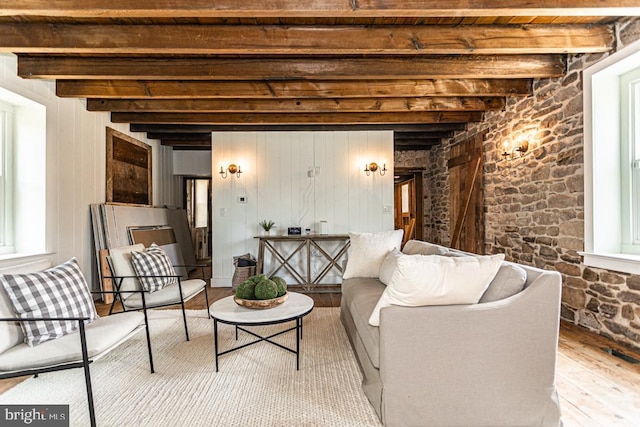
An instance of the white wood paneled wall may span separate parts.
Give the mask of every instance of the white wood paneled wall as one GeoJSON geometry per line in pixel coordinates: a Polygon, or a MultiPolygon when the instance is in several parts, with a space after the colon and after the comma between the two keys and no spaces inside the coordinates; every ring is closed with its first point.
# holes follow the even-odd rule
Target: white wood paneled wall
{"type": "MultiPolygon", "coordinates": [[[[14,55],[0,53],[0,87],[45,106],[46,114],[46,254],[33,254],[30,259],[46,258],[55,264],[76,256],[87,280],[91,281],[95,267],[91,229],[89,205],[105,202],[106,170],[106,127],[111,127],[153,146],[153,205],[176,206],[180,204],[180,180],[172,174],[172,148],[160,146],[159,141],[146,140],[145,133],[130,133],[127,124],[111,124],[108,113],[88,112],[84,100],[58,98],[55,94],[55,82],[51,81],[21,79],[17,75],[17,61],[14,55]]],[[[22,259],[0,259],[0,267],[26,262],[22,259]]]]}
{"type": "Polygon", "coordinates": [[[328,222],[329,232],[333,234],[345,234],[350,231],[374,232],[393,229],[393,133],[389,131],[355,131],[351,132],[229,132],[213,133],[212,140],[213,199],[212,204],[213,226],[213,285],[218,286],[230,286],[233,273],[233,256],[249,252],[257,256],[258,222],[264,219],[275,221],[277,234],[286,234],[289,226],[298,226],[319,232],[318,223],[323,220],[328,222]],[[386,163],[388,170],[384,177],[377,174],[365,175],[363,169],[367,162],[386,163]],[[239,165],[243,172],[240,178],[231,175],[224,179],[217,173],[221,166],[225,168],[231,163],[239,165]],[[245,197],[246,203],[239,203],[239,197],[245,197]]]}
{"type": "Polygon", "coordinates": [[[173,151],[173,174],[178,175],[204,177],[211,177],[211,152],[208,150],[197,151],[183,150],[173,151]]]}

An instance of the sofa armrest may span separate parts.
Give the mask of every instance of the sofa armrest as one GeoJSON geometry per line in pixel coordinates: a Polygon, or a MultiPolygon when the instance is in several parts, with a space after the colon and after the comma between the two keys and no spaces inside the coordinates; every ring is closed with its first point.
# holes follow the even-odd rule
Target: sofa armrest
{"type": "MultiPolygon", "coordinates": [[[[405,307],[391,306],[381,310],[380,333],[380,374],[384,385],[385,405],[383,409],[392,419],[407,411],[415,411],[416,399],[419,399],[422,412],[437,414],[444,419],[455,420],[464,425],[468,420],[482,425],[483,416],[490,425],[497,411],[504,411],[506,423],[510,421],[508,414],[518,414],[520,424],[529,425],[525,420],[540,420],[540,407],[546,405],[550,395],[555,396],[554,384],[559,324],[561,277],[557,272],[545,272],[523,291],[509,298],[491,303],[453,306],[405,307]],[[495,396],[511,396],[506,399],[496,399],[495,396]]],[[[438,420],[425,420],[427,425],[438,420]]]]}

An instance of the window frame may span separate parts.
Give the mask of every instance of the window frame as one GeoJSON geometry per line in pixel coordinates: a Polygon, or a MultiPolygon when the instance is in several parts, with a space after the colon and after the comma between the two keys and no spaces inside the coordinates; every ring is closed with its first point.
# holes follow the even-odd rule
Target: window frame
{"type": "Polygon", "coordinates": [[[640,275],[640,253],[631,253],[623,244],[625,234],[632,228],[625,219],[632,218],[626,202],[630,186],[626,183],[623,162],[629,165],[629,156],[621,146],[621,113],[622,115],[620,76],[640,66],[640,40],[583,70],[584,99],[584,191],[585,195],[584,250],[582,254],[584,265],[640,275]]]}
{"type": "Polygon", "coordinates": [[[13,231],[13,211],[12,206],[13,184],[12,154],[13,138],[13,115],[14,106],[4,101],[0,100],[0,215],[0,255],[13,253],[15,251],[13,231]]]}

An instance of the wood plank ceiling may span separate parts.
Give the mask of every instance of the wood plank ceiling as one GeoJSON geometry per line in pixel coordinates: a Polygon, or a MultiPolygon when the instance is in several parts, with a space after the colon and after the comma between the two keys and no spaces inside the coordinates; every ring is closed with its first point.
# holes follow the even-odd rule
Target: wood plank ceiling
{"type": "Polygon", "coordinates": [[[530,96],[534,79],[561,77],[566,71],[566,54],[607,52],[614,47],[614,22],[622,16],[640,16],[639,0],[562,0],[514,1],[492,0],[414,1],[404,0],[191,0],[3,0],[0,6],[0,51],[18,55],[18,75],[26,79],[55,79],[57,96],[87,98],[87,110],[111,112],[112,122],[129,123],[130,127],[177,149],[209,148],[212,130],[297,130],[394,129],[397,150],[427,149],[472,122],[482,121],[485,111],[503,109],[509,97],[530,96]]]}

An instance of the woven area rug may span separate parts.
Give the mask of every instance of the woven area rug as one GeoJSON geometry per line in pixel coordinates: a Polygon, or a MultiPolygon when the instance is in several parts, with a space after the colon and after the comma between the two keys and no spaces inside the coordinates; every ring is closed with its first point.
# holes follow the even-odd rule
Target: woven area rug
{"type": "MultiPolygon", "coordinates": [[[[156,373],[150,375],[144,333],[138,335],[93,364],[91,369],[98,426],[374,426],[381,426],[374,411],[361,389],[361,375],[339,317],[339,308],[315,308],[304,320],[300,371],[295,370],[295,355],[268,343],[263,342],[220,357],[219,372],[215,372],[213,346],[213,324],[204,311],[189,311],[188,323],[191,341],[185,341],[180,311],[169,310],[155,311],[150,322],[156,373]]],[[[46,374],[27,380],[0,396],[0,404],[70,404],[71,426],[87,426],[89,422],[82,369],[46,374]]],[[[219,323],[220,350],[252,339],[240,331],[239,342],[234,342],[234,327],[219,323]]],[[[294,349],[295,332],[288,332],[275,340],[294,349]]],[[[260,333],[281,330],[294,323],[252,329],[260,333]]]]}

